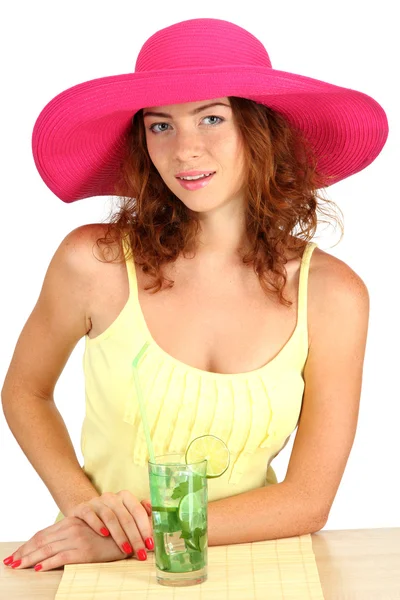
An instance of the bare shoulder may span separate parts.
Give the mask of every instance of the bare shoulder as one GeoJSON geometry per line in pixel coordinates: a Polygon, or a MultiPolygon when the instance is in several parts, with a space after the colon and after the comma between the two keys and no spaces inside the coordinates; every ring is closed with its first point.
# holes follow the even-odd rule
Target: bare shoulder
{"type": "Polygon", "coordinates": [[[361,277],[345,262],[331,254],[317,247],[313,250],[310,266],[310,274],[312,270],[317,276],[319,284],[326,278],[328,283],[329,283],[328,279],[338,277],[340,278],[344,276],[353,280],[354,282],[363,283],[361,277]]]}
{"type": "Polygon", "coordinates": [[[97,239],[105,233],[106,225],[93,224],[79,227],[68,233],[59,245],[50,262],[42,286],[39,297],[19,336],[4,384],[3,394],[12,402],[19,397],[13,391],[18,388],[27,389],[39,397],[51,398],[57,381],[75,345],[91,328],[90,312],[93,296],[103,279],[97,276],[106,263],[97,259],[95,249],[97,239]]]}
{"type": "Polygon", "coordinates": [[[120,241],[107,238],[107,244],[100,241],[105,238],[108,228],[108,223],[92,223],[80,226],[69,232],[61,242],[52,260],[53,266],[63,270],[89,291],[93,289],[97,282],[101,285],[104,279],[108,278],[120,265],[123,255],[120,241]]]}
{"type": "Polygon", "coordinates": [[[360,401],[364,360],[368,330],[369,296],[367,288],[363,280],[347,263],[315,247],[310,264],[308,297],[309,301],[309,350],[303,374],[305,385],[300,419],[285,481],[290,485],[294,495],[298,494],[300,505],[305,507],[304,512],[311,531],[316,531],[325,525],[345,468],[355,435],[360,401]]]}
{"type": "MultiPolygon", "coordinates": [[[[60,244],[59,249],[72,266],[76,264],[77,267],[85,268],[96,265],[99,261],[104,260],[104,253],[98,244],[98,241],[105,237],[109,225],[105,223],[92,223],[79,226],[67,234],[60,244]]],[[[121,246],[117,242],[108,244],[109,253],[112,252],[116,257],[121,246]]]]}
{"type": "Polygon", "coordinates": [[[40,296],[34,312],[45,315],[62,310],[64,314],[68,313],[70,320],[70,331],[75,330],[75,336],[83,335],[91,327],[90,312],[93,297],[105,277],[103,273],[107,263],[102,258],[102,254],[96,242],[106,234],[108,224],[94,223],[80,226],[72,230],[62,239],[51,260],[44,280],[40,296]],[[75,322],[80,323],[79,328],[75,327],[75,322]]]}
{"type": "Polygon", "coordinates": [[[84,298],[89,312],[92,304],[97,302],[97,298],[115,285],[115,279],[121,270],[125,270],[122,247],[119,236],[105,238],[109,228],[107,223],[92,223],[80,226],[68,233],[61,243],[53,260],[60,264],[61,269],[73,279],[77,287],[79,287],[84,298]],[[106,244],[102,241],[106,239],[106,244]]]}
{"type": "Polygon", "coordinates": [[[365,282],[355,270],[345,262],[329,253],[316,247],[313,252],[310,264],[308,289],[310,343],[318,331],[323,331],[327,323],[334,321],[345,325],[346,321],[355,317],[368,320],[369,308],[369,293],[365,282]]]}

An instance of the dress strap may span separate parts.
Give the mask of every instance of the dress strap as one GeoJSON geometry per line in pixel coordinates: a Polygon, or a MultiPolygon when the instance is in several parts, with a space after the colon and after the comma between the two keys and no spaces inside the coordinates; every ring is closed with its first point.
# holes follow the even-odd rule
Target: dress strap
{"type": "Polygon", "coordinates": [[[136,301],[138,297],[138,288],[136,270],[133,254],[130,243],[129,236],[127,235],[122,238],[122,246],[125,258],[127,272],[129,285],[129,297],[132,301],[136,301]]]}
{"type": "Polygon", "coordinates": [[[308,242],[308,243],[303,252],[300,269],[298,296],[298,323],[307,327],[307,305],[308,283],[308,278],[310,262],[312,254],[317,245],[315,242],[308,242]]]}

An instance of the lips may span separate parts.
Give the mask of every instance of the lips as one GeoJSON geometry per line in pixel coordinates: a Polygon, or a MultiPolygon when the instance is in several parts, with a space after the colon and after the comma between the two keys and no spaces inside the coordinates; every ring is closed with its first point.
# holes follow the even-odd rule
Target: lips
{"type": "Polygon", "coordinates": [[[200,179],[190,180],[185,180],[177,178],[178,181],[181,186],[185,189],[193,191],[204,187],[208,185],[213,178],[215,174],[216,173],[212,173],[211,175],[199,178],[200,179]]]}
{"type": "Polygon", "coordinates": [[[177,173],[175,176],[176,178],[187,177],[193,177],[201,175],[203,175],[211,173],[216,173],[211,170],[201,170],[203,171],[197,170],[191,170],[193,171],[181,172],[177,173]]]}

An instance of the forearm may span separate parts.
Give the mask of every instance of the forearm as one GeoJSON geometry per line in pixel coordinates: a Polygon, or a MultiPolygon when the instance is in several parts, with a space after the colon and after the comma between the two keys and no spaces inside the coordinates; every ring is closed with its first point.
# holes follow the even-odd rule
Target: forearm
{"type": "Polygon", "coordinates": [[[18,398],[18,402],[3,397],[3,411],[9,427],[26,456],[46,486],[62,513],[66,515],[71,508],[79,503],[100,495],[83,471],[79,463],[71,440],[64,422],[53,401],[21,394],[18,398]]]}
{"type": "Polygon", "coordinates": [[[315,532],[322,528],[324,521],[317,511],[311,509],[311,504],[299,495],[293,492],[293,488],[287,483],[283,482],[208,503],[208,540],[210,546],[244,543],[289,537],[315,532]]]}

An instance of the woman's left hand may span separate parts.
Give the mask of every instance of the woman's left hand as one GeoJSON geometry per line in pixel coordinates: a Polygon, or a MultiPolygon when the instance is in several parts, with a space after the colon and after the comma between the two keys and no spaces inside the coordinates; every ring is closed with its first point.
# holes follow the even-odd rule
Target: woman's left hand
{"type": "Polygon", "coordinates": [[[32,538],[13,553],[13,563],[8,566],[19,569],[34,567],[38,565],[35,570],[46,571],[62,567],[68,564],[115,561],[127,558],[129,554],[124,554],[111,537],[103,537],[99,535],[86,523],[77,517],[65,517],[60,521],[36,533],[32,538]]]}

